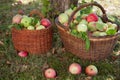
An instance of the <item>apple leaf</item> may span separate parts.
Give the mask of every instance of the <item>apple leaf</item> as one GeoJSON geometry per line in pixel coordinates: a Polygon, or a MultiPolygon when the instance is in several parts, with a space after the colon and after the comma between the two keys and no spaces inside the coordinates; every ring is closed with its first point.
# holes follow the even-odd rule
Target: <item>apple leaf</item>
{"type": "Polygon", "coordinates": [[[81,16],[79,16],[75,19],[79,22],[82,20],[81,16]]]}
{"type": "Polygon", "coordinates": [[[78,36],[78,38],[80,38],[85,41],[85,47],[87,51],[89,50],[90,46],[90,41],[88,37],[86,32],[80,32],[78,36]]]}
{"type": "Polygon", "coordinates": [[[88,6],[90,7],[85,8],[80,11],[82,15],[83,14],[90,14],[92,11],[93,7],[92,6],[88,6]]]}
{"type": "Polygon", "coordinates": [[[39,19],[37,18],[33,18],[31,25],[34,26],[38,23],[39,19]]]}
{"type": "Polygon", "coordinates": [[[13,28],[14,27],[19,30],[23,29],[25,27],[21,24],[13,24],[13,28]]]}

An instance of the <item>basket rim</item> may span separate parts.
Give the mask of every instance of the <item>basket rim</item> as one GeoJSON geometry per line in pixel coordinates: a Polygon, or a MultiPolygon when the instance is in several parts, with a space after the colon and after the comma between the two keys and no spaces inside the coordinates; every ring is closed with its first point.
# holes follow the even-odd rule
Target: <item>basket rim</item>
{"type": "Polygon", "coordinates": [[[38,30],[34,30],[22,29],[18,29],[14,27],[13,26],[11,30],[15,30],[22,31],[27,31],[31,32],[40,31],[45,31],[50,29],[51,28],[53,27],[51,25],[50,27],[43,29],[38,30]]]}
{"type": "MultiPolygon", "coordinates": [[[[109,36],[108,34],[108,36],[104,36],[96,37],[89,36],[89,40],[92,41],[99,41],[97,40],[102,41],[106,40],[104,39],[108,40],[113,38],[117,38],[119,34],[117,32],[117,34],[109,36]]],[[[78,38],[72,35],[68,32],[66,32],[66,31],[63,27],[65,26],[61,24],[58,20],[58,18],[55,19],[55,24],[56,24],[58,28],[65,32],[69,35],[70,35],[75,38],[79,39],[81,38],[78,38]]],[[[119,31],[119,30],[118,29],[118,31],[119,31]]]]}

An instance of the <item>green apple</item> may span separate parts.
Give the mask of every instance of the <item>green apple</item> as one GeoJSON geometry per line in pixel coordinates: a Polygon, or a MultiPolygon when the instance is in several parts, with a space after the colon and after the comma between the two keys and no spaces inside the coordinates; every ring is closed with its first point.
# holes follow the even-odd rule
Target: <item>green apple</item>
{"type": "Polygon", "coordinates": [[[86,32],[88,30],[87,25],[83,24],[80,24],[80,22],[77,26],[77,31],[80,32],[86,32]]]}
{"type": "Polygon", "coordinates": [[[71,16],[71,15],[73,11],[71,8],[64,11],[66,12],[63,12],[69,16],[71,16]]]}
{"type": "Polygon", "coordinates": [[[24,16],[21,21],[21,24],[25,25],[23,26],[26,27],[30,26],[32,22],[32,18],[30,17],[24,16]]]}
{"type": "Polygon", "coordinates": [[[108,27],[112,26],[112,23],[110,22],[105,23],[109,26],[108,27]]]}
{"type": "Polygon", "coordinates": [[[101,32],[98,31],[96,31],[92,33],[92,36],[99,37],[99,33],[101,32]]]}
{"type": "Polygon", "coordinates": [[[111,28],[118,30],[117,29],[117,25],[115,24],[110,24],[112,25],[108,27],[111,28]]]}
{"type": "Polygon", "coordinates": [[[45,26],[41,25],[40,25],[36,27],[36,31],[37,30],[45,29],[45,26]]]}
{"type": "Polygon", "coordinates": [[[107,35],[115,35],[117,32],[117,30],[113,28],[108,28],[106,31],[107,35]]]}
{"type": "Polygon", "coordinates": [[[96,31],[97,30],[96,27],[96,22],[89,22],[88,27],[90,31],[96,31]]]}
{"type": "Polygon", "coordinates": [[[69,18],[68,19],[68,15],[64,13],[61,13],[58,17],[59,22],[62,24],[67,23],[69,18]]]}
{"type": "Polygon", "coordinates": [[[27,29],[30,30],[34,30],[35,29],[34,26],[28,26],[27,29]]]}
{"type": "Polygon", "coordinates": [[[86,24],[87,26],[88,22],[84,19],[83,19],[78,23],[82,24],[86,24]]]}
{"type": "Polygon", "coordinates": [[[104,32],[97,31],[93,32],[92,36],[98,37],[101,36],[106,36],[108,34],[105,32],[104,32]]]}
{"type": "Polygon", "coordinates": [[[106,36],[108,34],[105,32],[101,32],[100,31],[99,36],[106,36]]]}
{"type": "Polygon", "coordinates": [[[96,25],[97,30],[101,31],[105,31],[108,27],[108,25],[104,23],[100,22],[97,22],[96,25]]]}

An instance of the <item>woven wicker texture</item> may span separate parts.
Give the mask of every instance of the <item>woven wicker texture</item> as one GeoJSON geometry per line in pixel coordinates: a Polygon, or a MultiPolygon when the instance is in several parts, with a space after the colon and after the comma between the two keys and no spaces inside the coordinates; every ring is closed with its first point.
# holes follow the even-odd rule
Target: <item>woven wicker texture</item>
{"type": "MultiPolygon", "coordinates": [[[[114,47],[116,42],[117,42],[118,36],[118,34],[117,34],[114,36],[110,36],[97,38],[95,37],[89,36],[90,42],[90,47],[89,51],[86,51],[85,46],[85,41],[70,34],[67,30],[69,30],[69,27],[63,26],[63,25],[59,23],[58,19],[56,18],[55,22],[59,31],[59,33],[65,48],[67,51],[72,53],[82,59],[87,60],[97,61],[98,60],[102,60],[108,57],[113,50],[114,47]]],[[[89,3],[82,5],[79,7],[78,8],[71,16],[69,20],[69,25],[70,23],[72,19],[72,18],[77,11],[82,8],[88,6],[93,5],[97,6],[101,8],[104,15],[103,17],[106,17],[102,20],[104,20],[104,22],[111,21],[107,19],[104,9],[97,3],[89,3]]]]}
{"type": "MultiPolygon", "coordinates": [[[[18,30],[14,28],[12,28],[12,38],[13,44],[16,50],[19,51],[26,51],[31,53],[32,54],[40,54],[44,53],[48,51],[52,48],[52,27],[50,27],[45,29],[39,30],[29,30],[25,29],[21,30],[18,30]]],[[[35,14],[36,12],[35,10],[31,12],[30,15],[33,14],[35,14]]],[[[37,12],[38,15],[38,10],[37,12]]]]}

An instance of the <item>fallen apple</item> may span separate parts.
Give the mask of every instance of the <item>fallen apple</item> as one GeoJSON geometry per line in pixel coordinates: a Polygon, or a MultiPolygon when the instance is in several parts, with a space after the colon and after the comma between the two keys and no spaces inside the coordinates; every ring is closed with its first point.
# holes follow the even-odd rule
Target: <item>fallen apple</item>
{"type": "Polygon", "coordinates": [[[28,52],[24,51],[21,51],[17,54],[21,57],[27,57],[28,56],[28,52]]]}
{"type": "Polygon", "coordinates": [[[18,24],[20,23],[22,18],[23,18],[23,16],[19,14],[15,15],[12,19],[12,23],[15,24],[15,23],[18,24]]]}
{"type": "Polygon", "coordinates": [[[46,78],[55,78],[56,76],[56,72],[53,68],[49,68],[45,70],[44,74],[46,78]]]}
{"type": "Polygon", "coordinates": [[[42,25],[46,27],[44,28],[47,28],[51,26],[51,21],[50,23],[49,19],[45,18],[41,20],[40,23],[42,25]]]}
{"type": "Polygon", "coordinates": [[[90,76],[95,76],[98,72],[98,68],[97,70],[96,66],[92,65],[88,65],[90,66],[87,66],[85,70],[86,74],[90,76]]]}
{"type": "Polygon", "coordinates": [[[72,63],[69,67],[69,72],[72,74],[80,74],[81,72],[81,66],[77,63],[72,63]]]}

